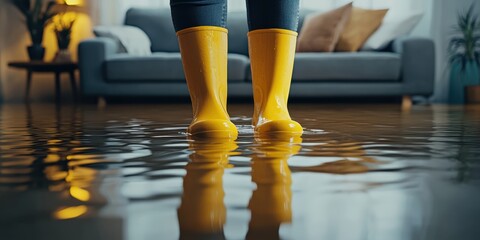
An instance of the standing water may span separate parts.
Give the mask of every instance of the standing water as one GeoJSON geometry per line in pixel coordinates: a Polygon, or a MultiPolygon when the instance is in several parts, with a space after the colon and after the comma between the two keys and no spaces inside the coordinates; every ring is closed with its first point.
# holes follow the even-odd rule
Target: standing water
{"type": "Polygon", "coordinates": [[[291,115],[306,128],[303,137],[254,138],[251,125],[251,105],[232,105],[229,110],[240,134],[237,141],[191,140],[185,132],[191,117],[190,105],[113,105],[101,110],[88,106],[70,107],[6,105],[0,107],[0,239],[191,239],[399,239],[458,239],[480,239],[480,106],[458,107],[434,106],[418,106],[404,113],[395,105],[297,105],[291,106],[291,115]]]}

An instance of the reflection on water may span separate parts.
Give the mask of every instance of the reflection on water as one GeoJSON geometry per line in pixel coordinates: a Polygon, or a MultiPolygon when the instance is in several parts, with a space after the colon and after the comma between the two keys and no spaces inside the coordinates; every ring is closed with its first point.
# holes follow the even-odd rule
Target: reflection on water
{"type": "Polygon", "coordinates": [[[279,230],[282,223],[290,223],[292,219],[291,201],[292,197],[291,184],[292,184],[291,175],[287,162],[290,156],[299,152],[302,140],[300,137],[279,136],[265,139],[257,138],[254,147],[251,170],[252,181],[256,184],[257,188],[253,192],[248,206],[251,212],[251,218],[246,239],[280,239],[279,230]]]}
{"type": "Polygon", "coordinates": [[[59,220],[70,219],[78,217],[86,213],[87,211],[87,207],[83,205],[79,205],[81,206],[68,207],[61,209],[55,212],[54,217],[59,220]]]}
{"type": "Polygon", "coordinates": [[[224,169],[229,167],[229,156],[231,152],[237,148],[236,142],[227,140],[197,141],[192,141],[189,148],[193,151],[190,155],[190,162],[185,166],[186,174],[183,180],[183,193],[181,203],[178,212],[178,219],[180,230],[180,239],[187,239],[204,238],[213,239],[224,239],[223,226],[226,221],[226,208],[223,201],[224,199],[223,181],[224,169]]]}
{"type": "Polygon", "coordinates": [[[189,105],[108,106],[104,111],[87,106],[71,107],[0,105],[0,239],[298,239],[477,239],[479,235],[480,197],[480,107],[417,106],[409,112],[402,112],[394,106],[340,106],[293,105],[291,111],[307,130],[302,137],[255,138],[250,124],[251,106],[233,105],[230,110],[234,122],[239,128],[240,135],[237,141],[205,141],[189,139],[185,132],[191,114],[189,105]]]}

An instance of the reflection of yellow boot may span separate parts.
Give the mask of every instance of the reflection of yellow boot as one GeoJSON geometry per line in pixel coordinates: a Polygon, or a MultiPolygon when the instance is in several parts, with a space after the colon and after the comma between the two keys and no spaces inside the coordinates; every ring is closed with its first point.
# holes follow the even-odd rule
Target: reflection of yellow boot
{"type": "Polygon", "coordinates": [[[192,102],[193,114],[193,120],[188,130],[193,136],[202,137],[208,137],[229,138],[236,139],[238,133],[234,124],[229,120],[229,116],[226,109],[227,91],[227,31],[225,28],[210,26],[201,26],[184,29],[177,32],[185,75],[192,102]]]}
{"type": "Polygon", "coordinates": [[[291,120],[287,107],[288,96],[289,94],[292,75],[297,33],[293,31],[281,29],[261,29],[249,32],[248,36],[249,44],[249,51],[251,62],[252,77],[254,100],[255,104],[253,122],[256,132],[260,134],[277,133],[281,132],[293,134],[302,134],[303,130],[299,123],[291,120]]]}
{"type": "Polygon", "coordinates": [[[206,142],[192,141],[189,148],[194,152],[190,156],[191,161],[186,167],[187,172],[184,178],[183,189],[183,194],[181,204],[178,210],[178,217],[181,234],[179,239],[201,239],[205,238],[212,239],[224,239],[223,232],[223,226],[226,220],[226,208],[223,201],[224,196],[223,183],[223,179],[224,168],[228,166],[228,158],[231,153],[237,146],[234,141],[226,141],[206,142]]]}
{"type": "Polygon", "coordinates": [[[256,139],[258,146],[254,149],[254,153],[252,159],[252,181],[257,185],[257,189],[253,193],[249,205],[251,212],[251,217],[247,239],[279,239],[278,232],[281,224],[291,222],[292,213],[291,212],[291,173],[287,161],[291,156],[297,153],[300,149],[301,138],[297,137],[293,138],[288,138],[277,139],[256,139]]]}

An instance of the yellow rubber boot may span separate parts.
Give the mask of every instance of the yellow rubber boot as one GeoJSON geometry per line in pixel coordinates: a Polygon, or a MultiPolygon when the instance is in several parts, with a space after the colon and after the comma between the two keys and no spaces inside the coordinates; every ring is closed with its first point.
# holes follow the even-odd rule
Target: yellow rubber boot
{"type": "Polygon", "coordinates": [[[303,132],[303,128],[298,122],[291,120],[288,110],[287,105],[293,69],[294,58],[296,45],[297,33],[293,31],[282,29],[262,29],[252,31],[248,33],[249,51],[251,63],[252,79],[254,99],[254,108],[253,123],[256,133],[261,135],[268,134],[286,133],[300,136],[303,132]]]}
{"type": "Polygon", "coordinates": [[[238,135],[237,129],[230,119],[226,109],[227,91],[227,29],[213,26],[200,26],[181,30],[177,32],[185,75],[192,103],[193,113],[193,119],[187,131],[194,137],[202,137],[227,138],[236,139],[238,135]]]}

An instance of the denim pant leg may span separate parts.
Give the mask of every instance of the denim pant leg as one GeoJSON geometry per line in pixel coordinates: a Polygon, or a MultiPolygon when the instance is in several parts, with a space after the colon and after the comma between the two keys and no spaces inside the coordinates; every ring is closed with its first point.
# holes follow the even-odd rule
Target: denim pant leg
{"type": "Polygon", "coordinates": [[[170,4],[171,8],[172,18],[176,32],[183,29],[198,26],[216,26],[226,28],[227,6],[227,0],[170,0],[170,4]]]}
{"type": "Polygon", "coordinates": [[[285,29],[295,31],[297,31],[299,18],[299,0],[246,0],[247,4],[247,9],[249,30],[251,31],[259,29],[276,28],[285,29]]]}

